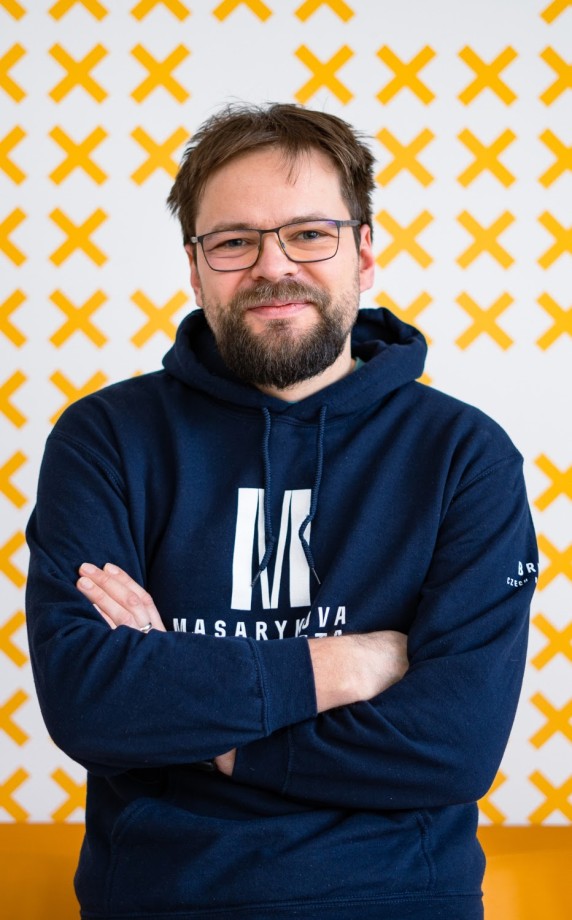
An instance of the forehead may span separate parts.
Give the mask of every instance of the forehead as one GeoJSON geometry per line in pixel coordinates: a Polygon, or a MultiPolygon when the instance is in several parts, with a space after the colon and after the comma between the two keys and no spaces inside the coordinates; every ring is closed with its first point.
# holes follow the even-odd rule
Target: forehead
{"type": "Polygon", "coordinates": [[[343,198],[338,170],[331,159],[319,150],[308,150],[292,160],[281,149],[268,147],[246,153],[233,159],[219,169],[207,180],[199,202],[196,224],[198,234],[232,223],[258,227],[270,227],[304,216],[343,218],[350,216],[348,208],[343,198]]]}

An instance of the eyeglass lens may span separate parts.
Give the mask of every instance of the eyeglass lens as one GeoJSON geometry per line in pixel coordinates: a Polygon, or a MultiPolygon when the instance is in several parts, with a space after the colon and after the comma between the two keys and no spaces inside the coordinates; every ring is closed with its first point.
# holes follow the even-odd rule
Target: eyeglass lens
{"type": "MultiPolygon", "coordinates": [[[[324,220],[317,220],[286,225],[279,229],[280,240],[287,256],[295,261],[316,261],[331,258],[336,254],[339,237],[339,229],[335,222],[324,220]]],[[[257,258],[261,240],[260,230],[233,230],[213,232],[205,235],[202,242],[204,254],[209,265],[215,269],[237,269],[241,267],[249,267],[257,258]]]]}

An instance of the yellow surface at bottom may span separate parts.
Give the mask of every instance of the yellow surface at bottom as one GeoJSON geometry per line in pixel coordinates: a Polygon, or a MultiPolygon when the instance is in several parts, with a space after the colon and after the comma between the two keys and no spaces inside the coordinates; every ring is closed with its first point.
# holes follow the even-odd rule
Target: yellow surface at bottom
{"type": "MultiPolygon", "coordinates": [[[[479,836],[487,857],[487,870],[484,884],[485,920],[570,920],[572,916],[572,827],[495,827],[481,827],[479,836]]],[[[77,920],[79,913],[72,882],[83,833],[82,825],[24,824],[0,824],[0,914],[3,920],[77,920]]]]}

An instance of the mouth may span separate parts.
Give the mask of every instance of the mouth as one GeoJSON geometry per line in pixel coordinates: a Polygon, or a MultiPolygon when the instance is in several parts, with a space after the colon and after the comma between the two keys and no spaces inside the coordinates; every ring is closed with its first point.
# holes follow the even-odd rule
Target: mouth
{"type": "Polygon", "coordinates": [[[307,308],[313,306],[312,302],[307,300],[294,300],[280,301],[273,300],[250,306],[247,311],[258,316],[270,318],[291,316],[303,311],[307,308]]]}

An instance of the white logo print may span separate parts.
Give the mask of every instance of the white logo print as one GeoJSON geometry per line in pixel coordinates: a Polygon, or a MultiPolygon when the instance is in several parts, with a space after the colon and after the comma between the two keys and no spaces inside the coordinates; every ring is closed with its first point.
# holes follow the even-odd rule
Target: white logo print
{"type": "MultiPolygon", "coordinates": [[[[290,604],[292,608],[311,605],[310,590],[310,571],[298,535],[299,528],[309,513],[311,498],[311,489],[285,491],[283,500],[279,534],[275,554],[274,575],[270,592],[268,571],[261,572],[260,580],[263,609],[274,609],[278,607],[285,548],[289,535],[289,578],[290,604]]],[[[264,516],[264,489],[239,488],[233,562],[233,580],[231,609],[251,610],[252,601],[253,556],[257,566],[264,557],[266,546],[264,516]],[[256,546],[256,531],[258,537],[256,546]]],[[[305,533],[308,543],[310,538],[310,526],[305,533]]]]}

